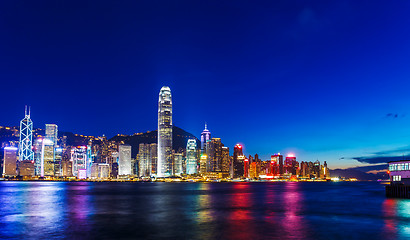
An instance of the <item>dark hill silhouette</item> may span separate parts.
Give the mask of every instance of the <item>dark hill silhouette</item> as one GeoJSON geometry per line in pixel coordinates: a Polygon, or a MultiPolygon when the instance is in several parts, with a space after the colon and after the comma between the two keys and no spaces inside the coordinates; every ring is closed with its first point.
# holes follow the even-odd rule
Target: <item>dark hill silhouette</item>
{"type": "MultiPolygon", "coordinates": [[[[150,144],[151,143],[157,143],[157,130],[153,131],[149,131],[145,133],[139,133],[132,135],[118,135],[108,140],[113,141],[122,141],[126,144],[130,145],[132,148],[132,158],[135,158],[138,153],[140,143],[150,144]]],[[[201,146],[200,145],[200,140],[192,134],[187,132],[179,127],[173,126],[173,135],[172,140],[173,144],[173,148],[176,152],[179,149],[185,149],[188,139],[195,139],[197,143],[197,147],[201,146]]]]}

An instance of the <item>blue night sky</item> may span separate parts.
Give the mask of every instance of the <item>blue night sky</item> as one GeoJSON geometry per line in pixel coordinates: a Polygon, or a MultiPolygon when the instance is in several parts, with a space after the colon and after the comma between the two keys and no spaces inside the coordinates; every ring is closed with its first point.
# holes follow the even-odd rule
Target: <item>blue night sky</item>
{"type": "Polygon", "coordinates": [[[383,162],[391,156],[408,155],[410,151],[410,1],[347,1],[174,1],[40,1],[0,1],[0,56],[1,102],[0,125],[16,126],[23,117],[25,104],[31,105],[34,127],[44,128],[45,123],[57,123],[60,130],[90,135],[106,135],[110,137],[118,133],[129,134],[156,129],[158,92],[163,85],[170,85],[173,95],[173,123],[199,137],[206,121],[213,137],[220,137],[225,145],[231,148],[237,143],[243,143],[246,154],[259,154],[264,160],[274,153],[295,153],[299,161],[327,160],[330,168],[356,166],[383,162]]]}

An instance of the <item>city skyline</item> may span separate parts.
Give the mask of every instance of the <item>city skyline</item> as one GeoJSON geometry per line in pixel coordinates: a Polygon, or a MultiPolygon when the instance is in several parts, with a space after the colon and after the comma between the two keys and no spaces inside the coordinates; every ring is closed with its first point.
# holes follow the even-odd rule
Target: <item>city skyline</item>
{"type": "Polygon", "coordinates": [[[0,98],[3,103],[1,125],[16,126],[21,119],[21,106],[30,105],[35,128],[51,122],[61,126],[61,130],[96,136],[122,134],[156,130],[156,96],[163,85],[171,86],[174,98],[173,123],[198,137],[206,121],[213,136],[222,138],[225,145],[231,148],[240,142],[249,154],[257,153],[264,159],[277,152],[297,154],[299,159],[328,161],[332,168],[360,166],[369,163],[384,163],[393,157],[408,156],[410,151],[408,111],[410,99],[407,95],[409,71],[406,63],[409,56],[407,9],[410,3],[403,1],[381,5],[349,1],[293,4],[284,2],[265,2],[258,7],[241,1],[229,6],[219,2],[174,4],[170,3],[114,3],[102,2],[81,6],[64,1],[59,5],[49,3],[20,5],[10,2],[1,2],[1,29],[7,34],[1,39],[0,76],[4,89],[15,89],[18,83],[24,93],[16,99],[14,91],[6,91],[0,98]],[[96,8],[106,9],[103,11],[91,11],[96,8]]]}

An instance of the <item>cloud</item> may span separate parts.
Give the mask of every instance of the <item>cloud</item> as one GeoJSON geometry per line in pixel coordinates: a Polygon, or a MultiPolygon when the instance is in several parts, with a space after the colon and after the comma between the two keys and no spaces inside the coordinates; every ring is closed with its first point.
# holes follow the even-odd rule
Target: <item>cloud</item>
{"type": "Polygon", "coordinates": [[[393,113],[387,113],[385,116],[385,118],[392,118],[394,119],[398,118],[402,118],[406,116],[405,114],[393,113]]]}
{"type": "Polygon", "coordinates": [[[359,157],[353,157],[352,159],[356,160],[362,163],[376,164],[379,163],[387,163],[391,161],[397,161],[406,159],[410,159],[410,155],[408,153],[407,155],[397,156],[377,156],[359,157]]]}

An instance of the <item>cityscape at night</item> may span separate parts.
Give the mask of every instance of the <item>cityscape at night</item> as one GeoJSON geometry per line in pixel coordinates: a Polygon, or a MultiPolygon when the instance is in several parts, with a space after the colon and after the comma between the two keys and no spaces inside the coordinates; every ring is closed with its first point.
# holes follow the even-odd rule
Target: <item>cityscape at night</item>
{"type": "Polygon", "coordinates": [[[410,239],[410,233],[410,71],[410,2],[405,0],[387,1],[343,0],[335,1],[265,1],[196,1],[176,0],[130,1],[90,0],[78,1],[56,0],[32,1],[0,1],[0,90],[0,239],[247,239],[410,239]]]}

